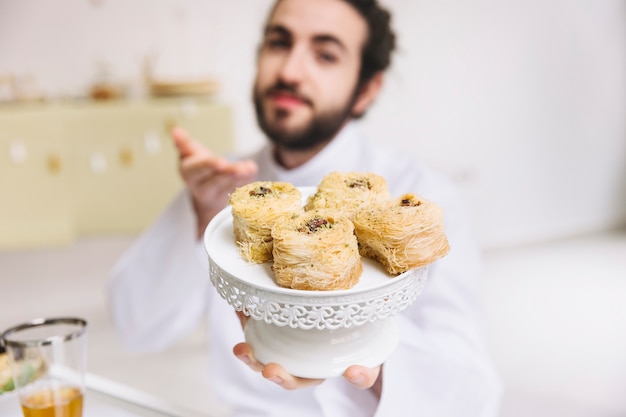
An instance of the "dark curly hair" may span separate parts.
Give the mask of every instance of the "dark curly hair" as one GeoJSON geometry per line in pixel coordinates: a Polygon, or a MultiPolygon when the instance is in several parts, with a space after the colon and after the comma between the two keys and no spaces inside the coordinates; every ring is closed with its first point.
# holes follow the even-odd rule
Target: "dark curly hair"
{"type": "Polygon", "coordinates": [[[363,85],[373,77],[378,72],[386,70],[391,65],[391,55],[396,46],[396,39],[395,34],[391,26],[391,14],[375,0],[343,0],[355,8],[366,21],[368,26],[368,38],[363,48],[361,56],[361,66],[359,76],[359,86],[363,85]]]}

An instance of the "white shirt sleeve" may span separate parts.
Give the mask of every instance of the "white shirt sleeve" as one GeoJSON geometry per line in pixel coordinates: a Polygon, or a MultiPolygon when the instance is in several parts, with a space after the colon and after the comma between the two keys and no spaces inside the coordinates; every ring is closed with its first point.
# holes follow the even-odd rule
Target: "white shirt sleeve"
{"type": "Polygon", "coordinates": [[[157,351],[165,348],[195,328],[205,313],[209,286],[208,273],[208,259],[203,253],[202,245],[196,238],[195,216],[187,192],[181,192],[151,228],[146,231],[123,256],[114,268],[108,287],[109,312],[123,344],[128,350],[143,351],[157,351]]]}
{"type": "Polygon", "coordinates": [[[409,308],[397,316],[401,339],[399,347],[383,366],[383,388],[381,398],[375,415],[379,417],[402,415],[402,410],[424,417],[436,416],[493,417],[498,415],[502,389],[499,377],[491,360],[485,340],[483,317],[478,296],[479,281],[482,271],[482,263],[480,253],[471,233],[468,217],[453,195],[445,208],[446,218],[446,232],[451,248],[447,256],[429,266],[428,281],[422,293],[409,308]]]}

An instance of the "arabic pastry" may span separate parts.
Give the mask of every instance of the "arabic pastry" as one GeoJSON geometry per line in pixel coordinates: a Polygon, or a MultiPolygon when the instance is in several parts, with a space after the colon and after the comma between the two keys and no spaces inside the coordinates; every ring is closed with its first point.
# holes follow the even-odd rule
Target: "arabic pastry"
{"type": "Polygon", "coordinates": [[[442,209],[434,203],[420,198],[413,194],[409,193],[389,201],[365,208],[357,212],[353,220],[358,241],[361,255],[379,261],[387,272],[394,275],[429,264],[446,255],[450,249],[444,230],[442,209]]]}
{"type": "Polygon", "coordinates": [[[338,210],[344,215],[351,219],[359,208],[363,206],[368,206],[377,202],[386,200],[391,198],[386,181],[383,177],[376,174],[364,172],[339,172],[335,171],[326,175],[319,184],[315,193],[308,198],[305,206],[305,210],[310,210],[322,208],[329,208],[338,210]]]}
{"type": "Polygon", "coordinates": [[[289,288],[303,290],[328,290],[349,289],[358,282],[363,269],[353,225],[349,219],[332,210],[313,210],[301,214],[287,215],[277,220],[272,229],[274,263],[272,267],[277,285],[289,288]]]}
{"type": "Polygon", "coordinates": [[[272,246],[271,229],[276,219],[287,213],[297,213],[302,211],[302,199],[301,192],[292,184],[284,182],[258,181],[236,188],[229,198],[229,203],[232,207],[232,213],[235,239],[242,257],[251,263],[263,263],[272,260],[272,246]]]}

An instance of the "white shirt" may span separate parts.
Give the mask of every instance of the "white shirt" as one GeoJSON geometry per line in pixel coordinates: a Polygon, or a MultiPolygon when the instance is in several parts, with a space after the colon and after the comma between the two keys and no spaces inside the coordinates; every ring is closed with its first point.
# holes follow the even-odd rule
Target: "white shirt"
{"type": "Polygon", "coordinates": [[[400,330],[400,345],[383,365],[383,388],[380,402],[367,390],[357,390],[340,377],[329,379],[319,386],[293,391],[286,391],[252,371],[232,354],[232,346],[244,340],[243,332],[231,307],[221,299],[208,280],[208,259],[196,236],[196,223],[189,196],[184,192],[179,195],[151,228],[145,232],[122,258],[114,269],[109,287],[111,316],[125,345],[134,350],[153,351],[163,349],[196,327],[203,315],[208,313],[211,370],[217,396],[232,408],[236,417],[253,416],[291,417],[420,416],[492,417],[498,414],[502,389],[484,341],[482,317],[477,295],[478,280],[481,274],[481,257],[472,235],[467,212],[453,184],[445,178],[420,164],[407,154],[372,141],[360,134],[354,124],[348,124],[335,139],[310,161],[297,169],[286,170],[275,163],[269,144],[251,157],[259,164],[259,180],[286,181],[298,186],[316,186],[331,170],[373,172],[385,177],[393,196],[411,192],[437,203],[444,209],[446,235],[452,248],[446,257],[430,265],[427,285],[417,300],[397,317],[400,330]]]}

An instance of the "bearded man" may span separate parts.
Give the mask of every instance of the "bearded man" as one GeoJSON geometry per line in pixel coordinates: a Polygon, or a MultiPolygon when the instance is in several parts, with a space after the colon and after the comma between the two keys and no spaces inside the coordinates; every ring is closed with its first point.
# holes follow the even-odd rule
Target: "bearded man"
{"type": "Polygon", "coordinates": [[[173,130],[173,137],[180,154],[180,171],[186,187],[151,229],[145,232],[115,267],[109,286],[111,316],[125,345],[136,350],[162,350],[196,327],[201,318],[208,313],[210,359],[215,392],[232,410],[234,416],[403,416],[497,416],[501,387],[483,339],[482,320],[476,294],[481,264],[478,248],[472,236],[467,211],[452,182],[400,151],[361,135],[353,120],[364,115],[383,85],[384,71],[389,67],[395,43],[390,14],[373,0],[277,0],[270,12],[257,55],[257,72],[252,95],[259,126],[266,135],[269,143],[249,158],[233,162],[215,155],[180,129],[173,130]],[[446,233],[451,246],[450,254],[430,266],[428,284],[418,301],[398,315],[400,345],[384,364],[371,369],[357,364],[348,368],[342,377],[323,380],[300,378],[289,374],[279,363],[263,364],[256,359],[252,348],[243,341],[244,315],[238,317],[208,282],[208,264],[200,239],[209,221],[226,206],[229,193],[237,187],[256,180],[289,182],[297,186],[314,186],[331,171],[369,171],[385,177],[394,196],[410,191],[439,204],[444,209],[446,233]]]}

